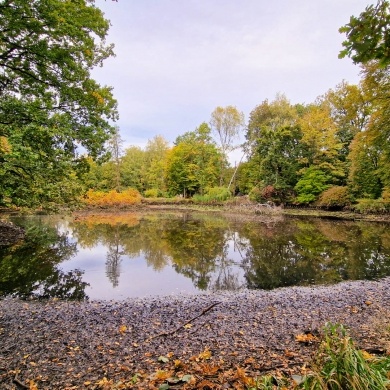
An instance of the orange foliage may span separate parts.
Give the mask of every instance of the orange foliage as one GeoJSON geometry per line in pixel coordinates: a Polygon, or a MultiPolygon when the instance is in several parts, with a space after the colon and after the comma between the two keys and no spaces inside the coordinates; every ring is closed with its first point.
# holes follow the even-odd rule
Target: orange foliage
{"type": "Polygon", "coordinates": [[[85,196],[83,200],[88,206],[101,207],[101,208],[114,207],[125,207],[130,205],[139,204],[142,198],[139,192],[134,189],[130,188],[121,192],[117,192],[116,190],[112,190],[108,192],[97,191],[90,189],[85,196]]]}
{"type": "Polygon", "coordinates": [[[105,214],[97,213],[99,214],[80,215],[76,215],[75,222],[81,222],[91,227],[102,224],[113,226],[120,224],[130,226],[135,226],[139,224],[140,216],[134,213],[117,214],[111,213],[103,213],[105,214]]]}

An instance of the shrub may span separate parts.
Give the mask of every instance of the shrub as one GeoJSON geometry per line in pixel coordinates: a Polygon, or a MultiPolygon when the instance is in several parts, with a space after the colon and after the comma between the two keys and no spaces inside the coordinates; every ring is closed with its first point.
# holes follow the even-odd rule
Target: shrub
{"type": "Polygon", "coordinates": [[[325,191],[329,187],[328,183],[330,179],[325,172],[314,166],[310,166],[312,167],[307,168],[298,182],[295,187],[298,195],[297,200],[299,203],[306,204],[313,202],[317,199],[318,195],[325,191]]]}
{"type": "Polygon", "coordinates": [[[382,192],[382,199],[385,201],[390,201],[390,187],[385,187],[382,192]]]}
{"type": "Polygon", "coordinates": [[[343,208],[351,204],[351,200],[349,192],[347,187],[339,186],[333,186],[326,190],[321,194],[317,203],[319,206],[329,208],[343,208]]]}
{"type": "Polygon", "coordinates": [[[359,213],[365,214],[366,213],[377,214],[386,213],[390,212],[390,200],[384,199],[358,199],[356,204],[353,206],[353,210],[359,213]]]}
{"type": "Polygon", "coordinates": [[[145,199],[146,198],[155,198],[159,197],[159,190],[155,188],[151,188],[153,189],[149,189],[144,192],[145,199]]]}
{"type": "Polygon", "coordinates": [[[255,188],[252,188],[248,195],[250,200],[254,202],[262,202],[262,195],[261,190],[257,187],[253,187],[255,188]]]}
{"type": "Polygon", "coordinates": [[[229,189],[225,187],[212,187],[207,189],[205,194],[201,195],[197,194],[193,196],[193,200],[197,202],[204,203],[209,203],[222,202],[227,200],[231,198],[233,196],[232,195],[229,189]]]}
{"type": "Polygon", "coordinates": [[[112,190],[108,192],[96,191],[92,189],[88,190],[83,200],[83,202],[89,206],[106,208],[107,207],[123,207],[140,203],[142,198],[139,192],[134,189],[130,188],[121,192],[117,192],[116,190],[112,190]]]}

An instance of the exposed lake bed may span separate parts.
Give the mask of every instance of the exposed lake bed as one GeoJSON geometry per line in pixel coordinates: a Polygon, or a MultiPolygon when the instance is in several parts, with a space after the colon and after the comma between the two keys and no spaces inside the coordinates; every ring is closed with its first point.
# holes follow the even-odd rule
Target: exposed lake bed
{"type": "Polygon", "coordinates": [[[181,383],[181,387],[194,388],[204,377],[221,390],[240,381],[239,376],[224,376],[223,372],[236,372],[237,367],[245,368],[247,375],[256,376],[270,370],[278,370],[288,374],[300,374],[319,344],[315,340],[311,343],[300,343],[295,336],[308,333],[318,336],[326,322],[341,323],[349,328],[359,347],[379,351],[386,349],[379,326],[389,320],[390,298],[390,278],[377,281],[363,281],[345,282],[330,286],[280,288],[272,291],[250,290],[231,292],[129,299],[121,301],[70,302],[54,300],[29,302],[8,298],[0,300],[0,384],[6,389],[16,388],[15,379],[25,385],[32,379],[40,389],[104,388],[97,385],[104,378],[112,384],[129,382],[135,374],[139,374],[132,388],[153,388],[166,381],[153,375],[160,370],[176,375],[193,375],[192,385],[181,383]],[[212,371],[208,375],[201,374],[206,366],[212,371]]]}

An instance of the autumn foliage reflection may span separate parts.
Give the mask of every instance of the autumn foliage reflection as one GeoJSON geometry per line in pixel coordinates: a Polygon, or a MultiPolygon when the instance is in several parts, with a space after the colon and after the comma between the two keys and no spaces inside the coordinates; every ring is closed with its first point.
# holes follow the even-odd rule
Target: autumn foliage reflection
{"type": "Polygon", "coordinates": [[[390,234],[385,225],[312,219],[256,221],[234,221],[220,217],[181,212],[163,214],[149,213],[134,213],[94,215],[78,218],[72,227],[80,245],[86,247],[91,247],[99,243],[105,245],[107,249],[106,273],[114,286],[118,284],[121,262],[137,257],[143,256],[148,266],[157,271],[172,265],[175,271],[191,279],[195,287],[200,290],[234,290],[242,287],[268,289],[286,286],[334,283],[344,280],[374,279],[390,275],[390,234]]]}

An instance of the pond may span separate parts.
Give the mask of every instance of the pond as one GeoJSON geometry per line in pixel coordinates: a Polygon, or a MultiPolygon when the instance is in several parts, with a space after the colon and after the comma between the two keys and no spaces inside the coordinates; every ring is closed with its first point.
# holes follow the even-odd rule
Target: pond
{"type": "Polygon", "coordinates": [[[11,295],[23,297],[53,297],[73,299],[125,299],[129,297],[143,297],[155,295],[190,294],[207,291],[236,290],[244,288],[268,290],[285,286],[326,284],[349,280],[382,278],[390,275],[390,230],[388,224],[276,216],[262,219],[230,218],[202,213],[182,212],[128,212],[113,214],[98,213],[75,217],[65,216],[42,216],[10,217],[11,221],[27,230],[26,239],[14,245],[0,247],[0,295],[11,295]]]}

